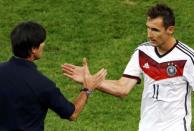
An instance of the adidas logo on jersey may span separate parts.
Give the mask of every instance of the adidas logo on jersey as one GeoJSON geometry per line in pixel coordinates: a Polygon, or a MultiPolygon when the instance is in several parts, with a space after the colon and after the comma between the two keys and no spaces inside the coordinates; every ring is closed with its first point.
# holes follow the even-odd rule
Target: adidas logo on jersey
{"type": "Polygon", "coordinates": [[[148,63],[145,63],[143,66],[143,68],[149,69],[150,67],[148,63]]]}

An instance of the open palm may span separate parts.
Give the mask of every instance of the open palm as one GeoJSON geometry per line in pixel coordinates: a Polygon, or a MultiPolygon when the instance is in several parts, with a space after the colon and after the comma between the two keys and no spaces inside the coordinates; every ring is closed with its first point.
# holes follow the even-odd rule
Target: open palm
{"type": "MultiPolygon", "coordinates": [[[[82,66],[76,66],[72,64],[66,64],[68,63],[64,64],[63,63],[62,68],[63,74],[68,77],[72,79],[77,82],[82,83],[83,83],[84,79],[84,67],[82,66]]],[[[83,61],[83,65],[87,64],[86,58],[84,58],[83,61]]],[[[90,75],[89,69],[87,67],[87,71],[90,75]]]]}

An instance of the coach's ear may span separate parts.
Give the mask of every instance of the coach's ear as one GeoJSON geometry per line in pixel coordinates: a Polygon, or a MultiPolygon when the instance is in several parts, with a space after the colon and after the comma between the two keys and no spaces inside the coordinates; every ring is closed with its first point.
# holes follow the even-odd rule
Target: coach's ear
{"type": "Polygon", "coordinates": [[[173,34],[175,30],[175,26],[169,26],[167,29],[167,33],[170,35],[172,35],[173,34]]]}
{"type": "Polygon", "coordinates": [[[32,48],[31,50],[32,54],[34,54],[38,51],[37,50],[36,48],[32,48]]]}

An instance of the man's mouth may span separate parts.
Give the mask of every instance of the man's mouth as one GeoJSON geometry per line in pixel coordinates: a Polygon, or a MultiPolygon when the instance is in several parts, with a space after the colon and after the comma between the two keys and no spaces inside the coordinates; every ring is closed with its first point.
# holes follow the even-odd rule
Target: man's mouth
{"type": "Polygon", "coordinates": [[[151,44],[152,43],[155,43],[156,41],[152,39],[150,39],[151,44]]]}

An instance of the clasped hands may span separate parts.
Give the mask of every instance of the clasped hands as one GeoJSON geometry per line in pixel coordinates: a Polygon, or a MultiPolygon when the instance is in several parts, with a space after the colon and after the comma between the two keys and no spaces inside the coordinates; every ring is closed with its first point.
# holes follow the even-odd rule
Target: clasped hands
{"type": "Polygon", "coordinates": [[[86,58],[83,58],[83,63],[82,61],[83,66],[74,66],[76,65],[66,63],[61,66],[64,76],[65,76],[79,83],[83,84],[84,87],[88,89],[92,90],[100,86],[100,85],[105,78],[107,74],[107,70],[103,68],[95,74],[93,75],[92,76],[89,70],[88,65],[86,58]]]}

